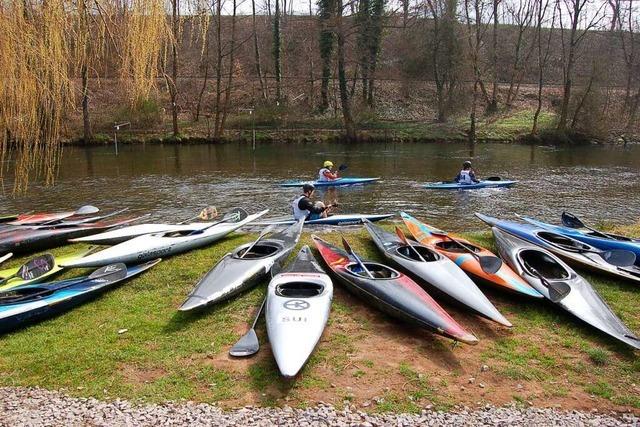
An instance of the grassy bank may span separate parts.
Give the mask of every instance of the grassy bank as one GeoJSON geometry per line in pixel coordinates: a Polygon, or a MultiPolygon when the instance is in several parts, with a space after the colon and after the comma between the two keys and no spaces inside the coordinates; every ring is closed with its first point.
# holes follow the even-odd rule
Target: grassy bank
{"type": "MultiPolygon", "coordinates": [[[[422,121],[396,121],[361,118],[357,126],[359,140],[366,141],[427,142],[463,142],[468,140],[469,121],[467,117],[455,117],[446,123],[422,121]]],[[[230,119],[224,137],[214,138],[209,127],[210,123],[203,119],[198,122],[184,121],[180,123],[181,137],[174,138],[169,128],[154,128],[134,129],[124,128],[118,132],[118,142],[123,143],[197,143],[243,141],[252,141],[254,125],[245,115],[232,115],[230,119]]],[[[256,142],[263,143],[278,141],[289,142],[330,142],[343,140],[344,134],[341,120],[322,117],[286,120],[265,117],[255,123],[256,142]]],[[[477,124],[477,138],[479,142],[528,142],[533,120],[534,111],[529,109],[502,112],[498,114],[479,118],[477,124]]],[[[552,144],[571,142],[571,138],[561,137],[553,132],[556,117],[554,113],[543,111],[539,119],[540,138],[535,141],[552,144]]],[[[114,133],[96,133],[93,144],[114,143],[114,133]]],[[[72,144],[83,144],[82,137],[78,136],[67,141],[72,144]]]]}
{"type": "MultiPolygon", "coordinates": [[[[280,405],[303,406],[323,401],[341,405],[347,401],[371,411],[417,411],[428,404],[445,409],[457,404],[480,405],[485,403],[554,406],[565,408],[631,410],[640,414],[640,359],[629,348],[587,327],[545,302],[528,300],[488,289],[486,294],[515,326],[511,331],[444,303],[446,311],[480,338],[478,346],[452,345],[452,341],[407,326],[375,311],[337,285],[329,324],[318,347],[300,376],[294,381],[281,380],[270,352],[263,322],[257,330],[263,346],[256,357],[234,361],[227,356],[228,348],[245,332],[247,323],[264,294],[265,283],[225,304],[197,313],[179,313],[176,309],[197,281],[225,252],[256,236],[236,234],[211,247],[168,259],[138,278],[73,311],[0,338],[0,386],[38,386],[63,390],[72,395],[159,401],[183,399],[218,403],[226,408],[244,405],[280,405]]],[[[588,278],[616,312],[634,331],[640,331],[640,316],[637,310],[638,286],[588,274],[588,278]]],[[[348,238],[364,258],[382,260],[365,233],[359,230],[348,238]]],[[[488,233],[467,235],[482,244],[493,245],[488,233]]],[[[77,244],[53,252],[59,254],[84,248],[77,244]]],[[[339,233],[327,233],[325,239],[338,242],[339,233]]],[[[305,232],[301,244],[310,244],[310,235],[305,232]]],[[[10,264],[21,264],[20,258],[10,264]]]]}

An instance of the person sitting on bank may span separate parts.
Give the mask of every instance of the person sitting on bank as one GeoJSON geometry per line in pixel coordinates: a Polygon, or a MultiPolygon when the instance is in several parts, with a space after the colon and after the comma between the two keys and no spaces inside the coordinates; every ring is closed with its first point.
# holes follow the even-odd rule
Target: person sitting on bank
{"type": "Polygon", "coordinates": [[[293,215],[295,220],[299,220],[301,218],[306,218],[306,220],[312,220],[322,218],[326,218],[329,211],[332,207],[332,205],[326,206],[320,201],[314,203],[311,198],[316,188],[311,184],[303,184],[303,194],[297,197],[292,203],[293,215]]]}
{"type": "Polygon", "coordinates": [[[468,185],[480,182],[476,177],[474,170],[472,169],[472,165],[470,161],[466,161],[463,163],[463,167],[454,180],[456,182],[460,184],[468,185]]]}
{"type": "Polygon", "coordinates": [[[331,181],[335,180],[339,178],[338,173],[332,170],[334,165],[331,161],[328,160],[324,162],[323,167],[319,170],[318,175],[318,181],[322,182],[331,181]]]}

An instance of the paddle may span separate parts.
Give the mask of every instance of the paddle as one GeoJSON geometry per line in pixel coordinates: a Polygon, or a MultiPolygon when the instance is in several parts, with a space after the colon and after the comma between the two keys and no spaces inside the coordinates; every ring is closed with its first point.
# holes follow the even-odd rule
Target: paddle
{"type": "Polygon", "coordinates": [[[267,298],[266,295],[260,306],[250,329],[233,345],[229,351],[229,354],[234,357],[247,357],[256,354],[260,349],[258,338],[255,331],[255,328],[266,303],[267,298]]]}
{"type": "Polygon", "coordinates": [[[127,278],[127,266],[123,263],[115,263],[99,268],[86,277],[71,280],[63,285],[58,287],[45,288],[44,286],[34,288],[42,290],[30,294],[20,295],[14,297],[6,296],[7,294],[10,295],[16,291],[20,291],[21,288],[18,288],[4,292],[5,296],[0,295],[0,300],[4,303],[14,303],[35,298],[49,293],[70,287],[84,281],[95,280],[100,279],[102,286],[127,278]]]}
{"type": "Polygon", "coordinates": [[[245,250],[239,258],[244,258],[245,255],[250,252],[251,249],[263,238],[273,230],[276,226],[275,224],[270,224],[272,225],[267,226],[260,234],[256,240],[245,250]]]}
{"type": "Polygon", "coordinates": [[[349,166],[345,164],[342,164],[338,167],[338,171],[342,172],[343,171],[347,169],[348,167],[349,166]]]}
{"type": "Polygon", "coordinates": [[[481,256],[475,253],[475,251],[459,240],[452,237],[447,233],[439,230],[435,231],[433,230],[429,230],[430,234],[438,235],[446,237],[452,241],[459,245],[465,250],[471,254],[479,263],[483,271],[488,274],[494,274],[499,271],[502,265],[502,260],[495,256],[481,256]]]}
{"type": "Polygon", "coordinates": [[[343,236],[342,238],[342,242],[343,246],[349,255],[351,255],[356,261],[361,268],[366,272],[369,277],[373,279],[374,277],[370,271],[366,268],[365,264],[364,264],[353,250],[349,244],[343,236]]]}
{"type": "Polygon", "coordinates": [[[618,236],[614,234],[611,234],[600,231],[587,225],[581,220],[576,216],[569,212],[564,211],[561,216],[562,224],[570,228],[583,228],[587,229],[591,231],[597,236],[609,239],[618,240],[624,240],[633,241],[634,239],[623,237],[625,236],[618,236]]]}
{"type": "Polygon", "coordinates": [[[53,269],[55,265],[55,260],[52,254],[45,254],[30,260],[19,268],[17,272],[12,275],[0,280],[0,285],[6,284],[10,280],[16,277],[19,277],[24,280],[33,280],[43,275],[53,269]]]}
{"type": "Polygon", "coordinates": [[[177,224],[184,224],[195,219],[205,220],[209,220],[214,218],[218,216],[218,214],[217,210],[215,206],[208,206],[204,208],[197,215],[186,220],[180,222],[177,224]]]}
{"type": "Polygon", "coordinates": [[[45,225],[57,222],[67,217],[79,215],[87,215],[96,213],[100,211],[100,209],[94,206],[90,205],[84,205],[77,209],[76,211],[64,214],[63,218],[58,218],[40,223],[39,225],[45,225]]]}
{"type": "Polygon", "coordinates": [[[248,216],[247,212],[241,208],[235,208],[224,215],[222,219],[211,223],[207,226],[201,229],[192,231],[189,236],[203,233],[206,230],[212,227],[221,223],[227,222],[234,223],[240,222],[248,216]]]}
{"type": "Polygon", "coordinates": [[[13,256],[13,253],[8,253],[0,257],[0,263],[1,263],[7,260],[13,256]]]}
{"type": "Polygon", "coordinates": [[[551,283],[539,273],[536,269],[532,267],[527,263],[525,263],[529,271],[534,275],[540,279],[544,286],[548,287],[549,294],[549,298],[552,302],[557,303],[560,301],[570,293],[571,289],[570,285],[565,282],[555,282],[551,283]]]}
{"type": "Polygon", "coordinates": [[[397,226],[396,225],[395,230],[397,235],[403,243],[404,244],[408,246],[417,254],[421,261],[426,262],[426,261],[418,251],[416,250],[414,246],[410,244],[403,231],[397,226]]]}

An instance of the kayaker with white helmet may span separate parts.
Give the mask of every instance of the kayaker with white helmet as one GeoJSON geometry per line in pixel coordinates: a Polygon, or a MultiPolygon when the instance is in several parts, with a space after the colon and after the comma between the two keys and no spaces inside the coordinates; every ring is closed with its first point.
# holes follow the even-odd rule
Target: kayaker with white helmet
{"type": "Polygon", "coordinates": [[[480,182],[476,177],[470,161],[466,161],[463,163],[463,167],[454,180],[456,182],[462,184],[471,184],[480,182]]]}
{"type": "Polygon", "coordinates": [[[323,202],[319,201],[314,203],[311,198],[316,188],[311,184],[308,183],[303,185],[303,194],[297,197],[292,203],[293,216],[297,220],[301,218],[305,218],[310,220],[322,218],[326,218],[329,210],[333,207],[333,205],[325,206],[323,202]]]}
{"type": "Polygon", "coordinates": [[[331,161],[327,160],[323,163],[323,167],[319,170],[318,175],[318,181],[322,182],[331,181],[335,180],[339,178],[338,173],[332,171],[334,165],[331,161]]]}

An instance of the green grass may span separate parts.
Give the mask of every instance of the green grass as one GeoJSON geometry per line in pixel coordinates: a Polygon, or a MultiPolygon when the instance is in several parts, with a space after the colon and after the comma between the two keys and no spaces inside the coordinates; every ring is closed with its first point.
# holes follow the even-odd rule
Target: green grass
{"type": "MultiPolygon", "coordinates": [[[[129,399],[153,402],[184,399],[234,406],[247,404],[303,406],[321,399],[339,404],[347,396],[356,403],[372,399],[368,390],[378,390],[379,403],[366,410],[414,412],[428,404],[447,410],[472,390],[460,394],[460,384],[471,390],[465,379],[475,375],[490,388],[492,384],[477,371],[482,364],[489,364],[493,380],[516,391],[515,384],[537,384],[550,399],[587,393],[597,396],[594,405],[616,404],[640,410],[640,402],[631,384],[639,384],[640,361],[634,352],[543,301],[532,301],[489,290],[488,296],[515,326],[511,331],[496,327],[489,331],[474,317],[459,310],[450,312],[466,326],[479,333],[481,341],[478,347],[462,346],[452,348],[451,341],[425,333],[414,339],[416,333],[348,295],[338,283],[328,330],[298,379],[294,381],[282,380],[266,343],[266,333],[263,323],[256,329],[264,348],[253,360],[233,361],[226,355],[230,346],[239,338],[263,297],[266,282],[235,299],[199,313],[181,313],[176,310],[196,282],[222,255],[255,235],[235,235],[211,247],[170,258],[139,277],[74,310],[57,317],[0,337],[0,386],[35,386],[64,390],[71,395],[129,399]],[[407,343],[409,350],[394,360],[397,342],[407,343]],[[381,342],[373,352],[365,346],[374,338],[381,342]],[[353,396],[345,387],[354,387],[353,396]]],[[[632,330],[640,331],[640,319],[637,308],[637,286],[587,274],[588,279],[632,330]]],[[[354,249],[366,259],[383,260],[363,231],[359,231],[347,236],[354,249]]],[[[487,233],[467,236],[488,247],[493,243],[487,233]]],[[[57,255],[84,248],[78,245],[54,250],[57,255]]],[[[324,238],[337,243],[338,233],[329,233],[324,238]]],[[[472,401],[492,401],[489,393],[472,401]]],[[[301,244],[310,244],[309,234],[304,235],[301,244]]],[[[8,265],[18,266],[24,259],[12,260],[8,265]]],[[[518,394],[513,400],[526,399],[518,394]]],[[[64,276],[80,274],[72,271],[64,276]]]]}

